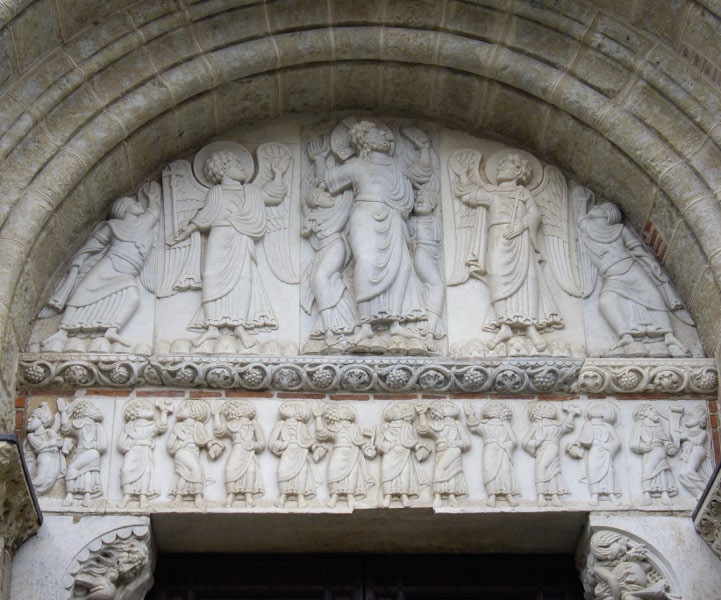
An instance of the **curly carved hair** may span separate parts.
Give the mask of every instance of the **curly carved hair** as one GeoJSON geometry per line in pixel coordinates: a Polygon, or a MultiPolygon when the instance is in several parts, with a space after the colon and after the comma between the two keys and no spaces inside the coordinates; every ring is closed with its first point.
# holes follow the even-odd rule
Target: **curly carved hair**
{"type": "Polygon", "coordinates": [[[387,422],[391,422],[401,420],[411,423],[414,421],[416,412],[412,404],[407,403],[391,404],[384,412],[384,420],[387,422]]]}
{"type": "Polygon", "coordinates": [[[510,163],[519,170],[519,173],[517,181],[519,185],[525,185],[531,180],[532,172],[529,162],[520,155],[516,154],[508,154],[499,161],[498,167],[506,163],[510,163]]]}
{"type": "Polygon", "coordinates": [[[344,420],[355,422],[357,417],[355,410],[352,406],[345,404],[330,403],[323,409],[323,418],[330,424],[336,424],[344,420]]]}
{"type": "Polygon", "coordinates": [[[634,420],[637,421],[644,418],[648,418],[654,422],[660,422],[660,416],[658,412],[654,406],[650,403],[647,402],[640,405],[634,410],[633,415],[634,420]]]}
{"type": "Polygon", "coordinates": [[[123,410],[123,417],[126,422],[137,419],[139,416],[140,412],[147,411],[153,411],[153,406],[148,400],[142,399],[133,399],[127,402],[123,410]]]}
{"type": "Polygon", "coordinates": [[[209,420],[211,411],[208,403],[204,400],[192,399],[194,400],[184,400],[178,407],[176,415],[176,421],[180,421],[190,419],[205,423],[209,420]]]}
{"type": "Polygon", "coordinates": [[[98,422],[103,422],[103,416],[100,410],[95,406],[86,401],[79,401],[70,409],[70,413],[69,415],[72,420],[86,417],[98,422]]]}
{"type": "Polygon", "coordinates": [[[458,407],[453,403],[446,401],[436,401],[431,404],[430,409],[430,415],[433,420],[441,420],[447,417],[458,418],[460,414],[458,407]]]}
{"type": "Polygon", "coordinates": [[[223,405],[222,414],[226,421],[238,420],[245,417],[251,420],[255,418],[256,414],[255,407],[250,402],[242,400],[230,400],[223,405]]]}
{"type": "Polygon", "coordinates": [[[234,162],[238,164],[241,164],[239,157],[233,153],[225,150],[221,150],[209,156],[204,166],[204,173],[206,177],[211,183],[218,184],[221,182],[228,165],[234,162]]]}
{"type": "Polygon", "coordinates": [[[553,404],[542,402],[538,402],[531,406],[528,410],[529,419],[533,422],[537,422],[543,419],[558,419],[558,410],[553,404]]]}
{"type": "Polygon", "coordinates": [[[485,419],[499,419],[506,422],[511,422],[513,417],[512,409],[508,403],[504,402],[491,402],[484,404],[481,410],[481,417],[485,419]]]}

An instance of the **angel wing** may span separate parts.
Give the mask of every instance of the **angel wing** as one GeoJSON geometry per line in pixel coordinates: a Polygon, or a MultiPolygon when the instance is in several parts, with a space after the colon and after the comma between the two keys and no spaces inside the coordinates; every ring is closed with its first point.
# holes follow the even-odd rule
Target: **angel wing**
{"type": "Polygon", "coordinates": [[[279,204],[266,207],[266,230],[263,243],[266,256],[271,270],[278,279],[287,284],[298,284],[300,279],[299,254],[291,249],[290,223],[299,221],[297,213],[299,207],[289,201],[292,183],[292,172],[293,156],[285,145],[277,143],[266,143],[259,146],[257,150],[258,167],[259,171],[253,183],[261,188],[274,178],[271,166],[288,163],[283,176],[287,191],[285,196],[279,204]]]}
{"type": "Polygon", "coordinates": [[[194,215],[203,207],[209,189],[197,181],[193,174],[191,164],[183,159],[169,164],[163,171],[163,208],[161,212],[157,238],[147,264],[153,265],[158,277],[157,285],[150,287],[151,281],[142,279],[145,275],[141,273],[141,281],[160,298],[169,297],[180,291],[201,289],[201,237],[199,232],[193,232],[188,239],[175,243],[175,240],[180,229],[188,224],[194,215]]]}
{"type": "Polygon", "coordinates": [[[591,293],[595,279],[590,277],[591,273],[584,273],[584,281],[579,274],[578,251],[575,206],[570,201],[566,179],[558,168],[548,165],[544,170],[542,180],[536,188],[529,190],[535,198],[542,215],[543,239],[541,243],[545,258],[550,265],[554,277],[563,290],[574,297],[586,297],[591,293]]]}
{"type": "MultiPolygon", "coordinates": [[[[448,286],[454,286],[465,283],[471,276],[482,277],[487,273],[485,261],[485,249],[487,244],[486,209],[482,207],[473,207],[461,201],[460,197],[453,192],[453,210],[443,212],[452,216],[446,230],[455,233],[455,245],[449,244],[454,250],[453,258],[447,262],[449,270],[447,274],[448,286]]],[[[481,178],[480,169],[482,155],[478,150],[464,149],[453,152],[448,161],[448,171],[452,190],[460,183],[472,183],[479,187],[487,186],[481,178]]]]}

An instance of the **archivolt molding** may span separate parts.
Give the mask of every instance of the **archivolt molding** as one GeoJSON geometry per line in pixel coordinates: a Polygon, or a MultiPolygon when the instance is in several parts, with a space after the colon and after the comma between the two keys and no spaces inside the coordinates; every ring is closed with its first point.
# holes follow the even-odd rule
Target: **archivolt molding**
{"type": "Polygon", "coordinates": [[[721,467],[717,467],[715,474],[711,479],[701,499],[693,516],[696,529],[701,536],[717,556],[721,559],[721,467]]]}

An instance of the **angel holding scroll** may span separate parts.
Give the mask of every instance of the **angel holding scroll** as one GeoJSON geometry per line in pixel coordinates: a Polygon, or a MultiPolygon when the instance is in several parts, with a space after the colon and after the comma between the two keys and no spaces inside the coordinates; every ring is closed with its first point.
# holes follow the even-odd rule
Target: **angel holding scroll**
{"type": "MultiPolygon", "coordinates": [[[[265,248],[271,270],[286,283],[297,283],[297,276],[283,271],[293,270],[287,238],[286,209],[280,206],[288,194],[292,157],[285,145],[269,143],[258,148],[259,172],[253,181],[249,182],[254,170],[253,158],[243,146],[230,142],[216,142],[201,150],[195,160],[194,170],[201,184],[211,186],[205,193],[204,202],[199,205],[196,196],[203,192],[203,186],[191,181],[178,188],[189,198],[178,200],[179,210],[185,211],[189,205],[198,207],[187,223],[179,227],[175,236],[167,245],[176,246],[199,231],[209,232],[201,269],[202,306],[188,328],[204,331],[192,344],[197,347],[207,341],[219,338],[222,329],[228,329],[248,349],[255,344],[252,334],[277,329],[278,325],[273,309],[258,272],[255,243],[263,239],[267,240],[265,248]],[[277,240],[273,233],[281,233],[277,240]]],[[[181,268],[177,270],[177,277],[166,268],[165,279],[179,279],[184,276],[181,268]]]]}
{"type": "Polygon", "coordinates": [[[504,149],[492,154],[485,164],[486,181],[481,172],[481,154],[474,150],[460,150],[453,153],[448,162],[455,204],[456,250],[449,285],[460,285],[472,277],[480,279],[488,285],[494,313],[490,314],[484,329],[497,334],[489,344],[490,349],[518,334],[527,337],[538,352],[545,351],[547,344],[540,332],[565,326],[554,300],[542,267],[547,261],[558,285],[569,294],[581,297],[587,294],[590,283],[584,281],[577,268],[574,217],[566,180],[557,168],[549,166],[543,168],[536,158],[522,150],[504,149]]]}

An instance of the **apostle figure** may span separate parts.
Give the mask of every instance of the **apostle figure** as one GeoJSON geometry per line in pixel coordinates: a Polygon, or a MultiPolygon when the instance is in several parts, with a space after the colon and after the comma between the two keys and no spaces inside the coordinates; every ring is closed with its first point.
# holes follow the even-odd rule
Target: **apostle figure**
{"type": "Polygon", "coordinates": [[[708,448],[709,436],[707,429],[707,412],[703,405],[699,404],[695,406],[687,413],[683,415],[680,424],[680,456],[679,479],[686,489],[698,498],[703,492],[710,476],[708,448]]]}
{"type": "Polygon", "coordinates": [[[409,247],[409,234],[406,222],[413,207],[414,197],[412,183],[423,184],[431,177],[430,141],[427,136],[415,142],[421,156],[405,170],[392,155],[394,138],[391,132],[369,121],[361,121],[351,127],[348,136],[350,144],[355,153],[342,164],[328,169],[325,162],[324,150],[320,143],[309,145],[309,152],[315,163],[316,177],[333,196],[347,189],[353,190],[353,204],[348,222],[348,239],[355,262],[353,279],[355,299],[359,308],[361,324],[360,339],[371,339],[379,328],[388,328],[388,334],[412,337],[417,334],[406,329],[405,324],[426,320],[426,315],[409,247]]]}
{"type": "Polygon", "coordinates": [[[672,505],[671,497],[677,495],[677,489],[668,457],[676,455],[679,449],[670,437],[661,421],[661,416],[651,403],[643,403],[634,410],[633,417],[635,422],[633,427],[630,448],[635,453],[642,455],[642,471],[641,480],[643,496],[643,504],[651,506],[653,497],[660,497],[663,504],[672,505]]]}
{"type": "Polygon", "coordinates": [[[418,497],[422,487],[428,485],[428,480],[419,463],[428,458],[430,451],[419,439],[414,423],[416,418],[416,411],[413,405],[408,403],[393,403],[386,408],[383,414],[383,422],[375,442],[378,453],[382,456],[381,467],[381,492],[383,497],[380,504],[385,508],[390,507],[393,498],[399,499],[403,507],[410,507],[412,499],[418,497]]]}
{"type": "Polygon", "coordinates": [[[643,343],[660,342],[661,348],[650,353],[661,356],[689,356],[689,349],[675,337],[671,319],[671,313],[688,326],[693,323],[682,302],[656,260],[632,230],[623,224],[621,212],[615,204],[605,202],[590,209],[587,215],[579,222],[579,237],[588,257],[599,273],[602,283],[599,299],[600,310],[619,338],[618,342],[610,351],[622,350],[630,355],[645,355],[649,354],[643,343]]]}
{"type": "Polygon", "coordinates": [[[616,477],[614,465],[614,458],[621,448],[621,442],[615,430],[620,420],[618,409],[608,402],[597,402],[590,405],[585,412],[585,420],[578,438],[566,447],[566,452],[574,458],[581,459],[585,457],[581,481],[587,483],[591,496],[591,504],[595,506],[599,504],[599,498],[606,498],[616,505],[621,494],[616,477]]]}
{"type": "Polygon", "coordinates": [[[522,442],[523,449],[535,458],[535,474],[537,501],[538,507],[545,507],[549,499],[553,506],[562,506],[561,497],[571,494],[562,474],[560,458],[560,439],[575,428],[574,419],[578,412],[574,406],[564,407],[564,412],[571,413],[560,419],[556,406],[548,402],[536,402],[528,407],[528,412],[532,425],[522,442]]]}
{"type": "Polygon", "coordinates": [[[85,400],[78,400],[69,407],[62,398],[58,398],[57,404],[61,419],[60,431],[65,436],[74,438],[76,442],[75,450],[67,466],[66,475],[66,497],[62,505],[67,506],[72,504],[75,497],[82,498],[83,507],[90,507],[91,498],[102,496],[103,491],[100,473],[100,461],[108,446],[106,434],[102,424],[103,420],[103,415],[97,407],[85,400]]]}
{"type": "Polygon", "coordinates": [[[517,498],[521,496],[520,488],[513,469],[513,453],[519,444],[512,427],[513,414],[510,405],[505,402],[489,402],[483,405],[479,420],[470,404],[465,407],[467,421],[470,431],[480,436],[483,441],[483,475],[486,492],[488,496],[487,501],[488,506],[495,507],[497,497],[504,498],[510,506],[518,506],[517,498]]]}
{"type": "Polygon", "coordinates": [[[65,309],[57,332],[42,341],[42,349],[61,350],[69,335],[102,335],[111,343],[129,346],[129,342],[120,336],[120,332],[137,310],[140,304],[138,280],[155,238],[155,231],[160,209],[160,185],[151,182],[142,189],[140,195],[147,198],[147,205],[132,197],[119,198],[112,205],[110,218],[97,229],[83,248],[74,256],[69,271],[40,315],[41,318],[47,318],[65,309]]]}
{"type": "Polygon", "coordinates": [[[280,457],[277,472],[277,480],[280,495],[275,505],[283,509],[287,499],[294,496],[297,500],[297,508],[304,508],[308,506],[308,499],[315,495],[320,482],[314,463],[321,459],[325,452],[325,447],[317,444],[308,427],[311,417],[311,411],[307,403],[299,400],[283,402],[278,411],[278,421],[274,426],[269,439],[268,447],[272,453],[280,457]]]}
{"type": "Polygon", "coordinates": [[[236,498],[242,498],[248,508],[254,507],[254,497],[264,495],[264,488],[257,455],[265,449],[265,440],[262,429],[256,418],[256,409],[250,402],[239,400],[228,400],[222,405],[216,405],[213,409],[213,432],[216,437],[229,437],[231,441],[230,451],[225,467],[226,507],[230,508],[236,498]]]}
{"type": "Polygon", "coordinates": [[[211,460],[215,460],[223,451],[223,446],[209,435],[205,425],[210,418],[211,411],[205,400],[185,400],[177,407],[176,422],[168,437],[167,446],[168,452],[174,459],[174,476],[169,495],[175,498],[175,506],[180,506],[185,495],[193,497],[195,508],[205,509],[205,487],[212,481],[206,472],[206,451],[211,460]]]}
{"type": "Polygon", "coordinates": [[[327,473],[327,481],[330,498],[327,506],[334,508],[339,498],[345,498],[349,509],[354,510],[355,500],[365,497],[369,488],[375,484],[365,459],[375,457],[376,451],[357,424],[357,413],[349,403],[329,403],[324,407],[319,404],[313,404],[313,413],[316,418],[316,438],[320,441],[332,441],[333,445],[330,455],[327,473]]]}
{"type": "Polygon", "coordinates": [[[65,476],[66,470],[66,460],[62,452],[63,444],[63,438],[59,435],[60,427],[60,415],[53,416],[47,402],[43,402],[28,416],[26,442],[34,457],[34,464],[32,470],[32,481],[35,492],[39,495],[45,494],[52,489],[58,479],[65,476]]]}
{"type": "Polygon", "coordinates": [[[435,461],[433,479],[434,508],[442,508],[444,498],[453,509],[458,507],[457,498],[469,495],[463,471],[462,454],[470,449],[470,440],[460,420],[460,412],[456,405],[447,401],[435,401],[430,406],[423,404],[416,406],[419,414],[418,434],[431,438],[435,443],[435,461]]]}
{"type": "Polygon", "coordinates": [[[172,400],[158,401],[156,405],[160,412],[157,416],[152,404],[147,399],[136,398],[129,401],[123,409],[123,417],[126,422],[118,437],[117,449],[123,455],[123,462],[120,472],[123,497],[117,507],[124,508],[133,497],[137,497],[141,509],[148,507],[148,500],[156,497],[161,493],[155,470],[154,458],[155,438],[168,430],[168,415],[173,409],[172,400]]]}

